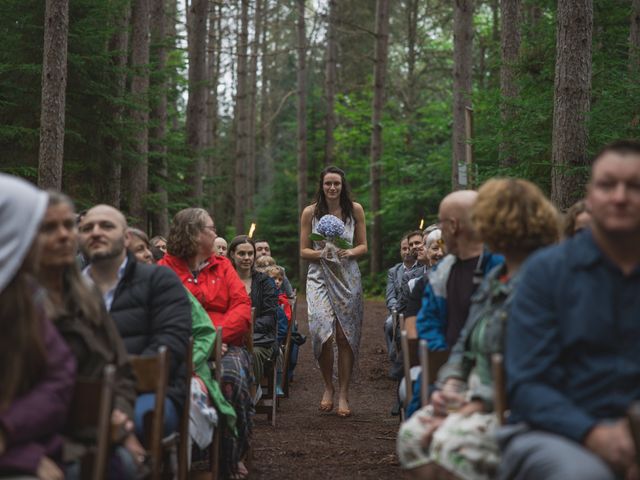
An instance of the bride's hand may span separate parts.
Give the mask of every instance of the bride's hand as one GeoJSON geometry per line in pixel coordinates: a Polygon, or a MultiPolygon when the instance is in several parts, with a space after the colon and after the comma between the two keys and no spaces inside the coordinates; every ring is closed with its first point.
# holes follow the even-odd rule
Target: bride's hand
{"type": "Polygon", "coordinates": [[[352,249],[339,249],[337,253],[338,253],[339,258],[344,259],[350,259],[355,257],[355,255],[352,249]]]}

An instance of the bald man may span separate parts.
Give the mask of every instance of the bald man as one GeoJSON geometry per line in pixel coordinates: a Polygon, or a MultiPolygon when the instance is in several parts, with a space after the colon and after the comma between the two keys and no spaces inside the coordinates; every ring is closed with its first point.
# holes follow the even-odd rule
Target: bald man
{"type": "MultiPolygon", "coordinates": [[[[82,252],[90,263],[83,272],[101,291],[105,304],[117,327],[129,354],[136,355],[154,355],[163,344],[169,351],[169,383],[165,405],[165,435],[177,430],[178,424],[186,393],[186,373],[184,360],[191,329],[191,308],[186,292],[177,276],[169,268],[137,263],[134,255],[126,251],[130,241],[125,217],[119,210],[107,205],[99,205],[89,210],[79,224],[79,236],[82,252]]],[[[145,393],[137,398],[134,415],[136,432],[141,440],[143,436],[143,415],[154,408],[155,395],[145,393]]]]}
{"type": "MultiPolygon", "coordinates": [[[[422,307],[417,317],[416,326],[419,339],[426,339],[430,350],[446,350],[453,347],[468,316],[472,296],[485,274],[504,261],[503,257],[493,254],[486,249],[474,228],[471,221],[471,212],[477,197],[477,192],[468,190],[452,192],[442,200],[439,207],[439,223],[448,255],[441,260],[433,269],[423,296],[422,307]]],[[[406,414],[411,415],[419,406],[420,394],[420,381],[414,385],[414,398],[406,414]]]]}

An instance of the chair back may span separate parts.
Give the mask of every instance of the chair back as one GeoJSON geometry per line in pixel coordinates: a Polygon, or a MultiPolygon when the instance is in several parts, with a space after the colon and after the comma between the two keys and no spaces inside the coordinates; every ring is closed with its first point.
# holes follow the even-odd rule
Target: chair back
{"type": "Polygon", "coordinates": [[[254,347],[253,343],[254,325],[256,313],[256,307],[252,307],[251,310],[250,327],[249,331],[245,334],[245,345],[249,353],[253,354],[254,347]]]}
{"type": "Polygon", "coordinates": [[[151,479],[160,479],[162,460],[162,442],[164,419],[164,406],[168,383],[169,363],[169,353],[166,346],[161,346],[156,355],[148,356],[130,356],[130,361],[137,379],[136,388],[139,394],[150,393],[155,393],[155,404],[153,412],[144,419],[144,426],[145,442],[148,446],[151,459],[151,479]]]}
{"type": "Polygon", "coordinates": [[[429,385],[433,384],[436,380],[440,369],[448,360],[450,352],[447,350],[433,351],[429,351],[427,341],[423,339],[419,341],[418,351],[419,349],[419,358],[421,369],[421,405],[424,406],[428,404],[428,393],[429,385]]]}
{"type": "Polygon", "coordinates": [[[186,383],[186,397],[179,427],[178,460],[178,480],[187,480],[189,465],[189,431],[190,415],[191,393],[191,379],[193,375],[193,353],[194,339],[190,336],[188,344],[188,348],[185,357],[186,383]]]}
{"type": "Polygon", "coordinates": [[[292,346],[292,336],[293,328],[296,323],[297,296],[295,296],[292,306],[292,317],[288,327],[284,347],[284,360],[282,370],[282,380],[283,398],[289,398],[289,373],[288,375],[292,346]]]}
{"type": "MultiPolygon", "coordinates": [[[[401,346],[405,384],[405,399],[403,405],[404,409],[406,409],[411,401],[412,397],[412,385],[410,373],[411,367],[419,365],[418,352],[417,354],[418,339],[409,339],[405,330],[401,330],[401,346]]],[[[404,316],[400,314],[401,321],[403,321],[404,316]]]]}
{"type": "Polygon", "coordinates": [[[111,414],[113,403],[115,374],[116,370],[115,365],[105,365],[102,381],[77,379],[75,385],[70,407],[67,427],[70,432],[79,432],[81,436],[85,432],[95,438],[95,445],[81,459],[81,480],[102,480],[106,477],[106,473],[111,436],[111,414]]]}
{"type": "Polygon", "coordinates": [[[396,334],[398,326],[398,314],[397,309],[393,308],[392,311],[391,315],[392,319],[392,340],[394,344],[396,340],[396,334]]]}
{"type": "Polygon", "coordinates": [[[504,425],[508,413],[507,408],[506,379],[503,354],[498,353],[494,353],[491,358],[492,366],[492,371],[494,386],[494,408],[500,425],[504,425]]]}

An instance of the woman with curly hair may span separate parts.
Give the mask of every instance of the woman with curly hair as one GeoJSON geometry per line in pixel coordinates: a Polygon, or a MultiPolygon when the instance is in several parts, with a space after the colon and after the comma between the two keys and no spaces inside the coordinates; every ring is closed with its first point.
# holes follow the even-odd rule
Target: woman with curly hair
{"type": "Polygon", "coordinates": [[[480,189],[472,213],[473,224],[481,237],[491,250],[503,254],[506,261],[488,273],[472,298],[469,316],[448,361],[438,373],[438,388],[431,397],[431,404],[418,411],[401,427],[398,439],[398,452],[403,467],[410,470],[415,478],[420,478],[427,463],[435,461],[465,478],[490,478],[498,463],[498,449],[488,433],[495,428],[495,415],[486,415],[493,411],[493,382],[490,356],[504,351],[503,342],[509,306],[518,283],[520,268],[529,255],[538,249],[558,241],[560,234],[559,214],[537,186],[525,180],[517,179],[490,179],[480,189]],[[446,416],[455,409],[460,415],[446,416]]]}
{"type": "Polygon", "coordinates": [[[250,328],[251,302],[243,284],[228,258],[212,254],[217,232],[212,218],[203,208],[187,208],[177,213],[173,219],[167,242],[167,254],[157,263],[173,269],[187,289],[205,309],[214,327],[223,327],[222,391],[225,398],[235,408],[237,437],[229,426],[229,421],[223,430],[224,470],[237,478],[246,478],[248,472],[241,459],[248,451],[253,407],[250,391],[252,377],[250,356],[244,345],[246,335],[250,328]]]}
{"type": "Polygon", "coordinates": [[[363,314],[363,300],[361,280],[357,259],[367,253],[366,228],[364,210],[360,204],[352,201],[344,172],[336,167],[327,167],[321,173],[315,202],[304,209],[301,217],[300,256],[309,262],[307,281],[307,297],[310,329],[314,354],[319,364],[324,384],[324,392],[319,407],[319,411],[328,412],[333,409],[334,388],[333,383],[333,340],[335,339],[338,351],[338,374],[339,386],[337,416],[346,418],[352,414],[348,397],[350,380],[353,368],[357,361],[363,314]],[[317,232],[321,219],[330,214],[345,223],[341,238],[352,244],[352,248],[341,248],[337,250],[327,242],[311,241],[310,234],[317,232]]]}

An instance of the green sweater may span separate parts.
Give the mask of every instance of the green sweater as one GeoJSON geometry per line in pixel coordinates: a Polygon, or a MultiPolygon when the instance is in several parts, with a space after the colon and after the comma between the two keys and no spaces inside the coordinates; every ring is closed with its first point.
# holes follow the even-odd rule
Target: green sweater
{"type": "Polygon", "coordinates": [[[216,337],[216,331],[208,315],[205,310],[195,297],[187,290],[191,305],[192,323],[192,335],[194,340],[193,353],[193,365],[194,373],[200,378],[206,386],[213,403],[219,415],[223,416],[227,425],[232,432],[237,436],[236,425],[236,412],[232,405],[224,398],[219,385],[214,379],[207,362],[212,354],[214,348],[216,337]]]}

